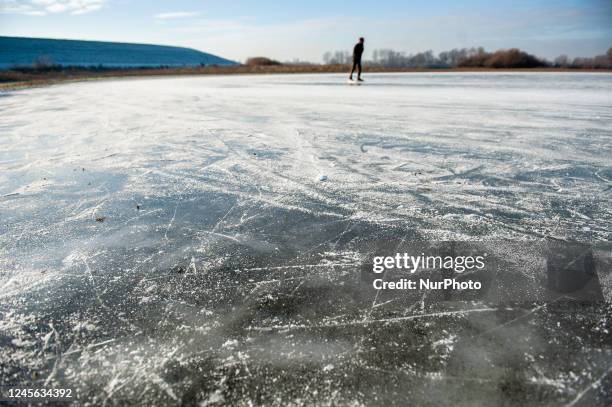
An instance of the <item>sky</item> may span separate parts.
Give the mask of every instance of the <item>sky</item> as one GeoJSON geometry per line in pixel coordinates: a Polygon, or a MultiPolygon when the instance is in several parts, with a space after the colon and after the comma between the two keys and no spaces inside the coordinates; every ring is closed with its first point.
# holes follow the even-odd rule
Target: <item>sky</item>
{"type": "Polygon", "coordinates": [[[612,0],[386,0],[370,1],[314,0],[291,1],[281,0],[58,0],[0,0],[0,35],[147,43],[190,47],[241,62],[252,56],[265,56],[284,61],[296,60],[320,62],[325,51],[350,51],[359,36],[366,36],[366,57],[375,49],[392,49],[410,54],[431,49],[436,53],[454,48],[482,46],[489,50],[517,47],[550,60],[563,53],[571,57],[604,54],[612,45],[612,0]]]}

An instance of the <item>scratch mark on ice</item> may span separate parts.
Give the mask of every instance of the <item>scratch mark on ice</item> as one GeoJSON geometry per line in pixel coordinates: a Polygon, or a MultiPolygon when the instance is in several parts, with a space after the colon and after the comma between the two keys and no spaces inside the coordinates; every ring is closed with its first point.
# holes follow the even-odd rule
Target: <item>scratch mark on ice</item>
{"type": "Polygon", "coordinates": [[[408,316],[373,320],[366,320],[356,321],[334,324],[292,325],[278,325],[267,327],[251,327],[246,329],[250,331],[267,332],[279,330],[293,330],[302,329],[325,328],[334,327],[357,326],[364,326],[377,323],[393,323],[411,320],[436,317],[451,316],[459,315],[460,316],[473,313],[492,312],[498,311],[498,308],[476,308],[474,309],[451,311],[445,311],[433,313],[413,315],[408,316]]]}

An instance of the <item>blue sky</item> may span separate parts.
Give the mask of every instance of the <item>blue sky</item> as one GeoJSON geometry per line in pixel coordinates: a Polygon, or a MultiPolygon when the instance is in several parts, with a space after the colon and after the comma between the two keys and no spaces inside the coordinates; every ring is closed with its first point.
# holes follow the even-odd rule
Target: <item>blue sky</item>
{"type": "Polygon", "coordinates": [[[410,53],[431,49],[438,52],[457,47],[485,46],[488,50],[517,47],[551,59],[558,55],[587,56],[604,53],[612,44],[612,0],[469,0],[465,1],[437,0],[422,1],[398,0],[360,1],[328,0],[277,1],[253,0],[167,0],[161,1],[129,0],[0,0],[0,35],[102,40],[167,44],[191,47],[241,61],[250,56],[264,55],[285,61],[298,59],[319,62],[325,51],[350,50],[358,36],[366,36],[366,54],[378,48],[389,48],[410,53]]]}

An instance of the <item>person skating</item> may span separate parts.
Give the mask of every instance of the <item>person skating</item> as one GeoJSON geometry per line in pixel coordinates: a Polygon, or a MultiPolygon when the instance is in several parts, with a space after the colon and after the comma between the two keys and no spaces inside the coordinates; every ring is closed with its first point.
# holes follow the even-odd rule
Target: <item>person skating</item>
{"type": "Polygon", "coordinates": [[[361,76],[362,68],[361,61],[362,55],[364,51],[364,41],[365,41],[363,37],[360,37],[358,43],[354,46],[353,53],[353,64],[351,72],[348,80],[353,80],[353,74],[356,68],[358,73],[357,76],[357,81],[362,82],[361,76]]]}

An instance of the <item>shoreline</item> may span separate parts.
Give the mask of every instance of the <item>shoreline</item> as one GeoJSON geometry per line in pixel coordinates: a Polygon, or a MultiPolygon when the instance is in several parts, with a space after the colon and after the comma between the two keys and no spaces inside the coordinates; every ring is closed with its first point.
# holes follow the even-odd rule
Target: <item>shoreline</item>
{"type": "MultiPolygon", "coordinates": [[[[114,80],[124,78],[140,78],[190,76],[215,76],[238,75],[311,74],[346,73],[350,69],[342,65],[282,65],[278,66],[257,66],[177,68],[127,69],[111,69],[98,71],[86,69],[67,69],[55,71],[41,72],[0,71],[0,91],[8,91],[49,86],[58,84],[110,79],[114,80]]],[[[437,73],[476,72],[563,73],[612,73],[611,69],[582,69],[560,68],[500,68],[496,69],[488,68],[393,68],[371,67],[363,70],[365,74],[372,73],[437,73]]]]}

